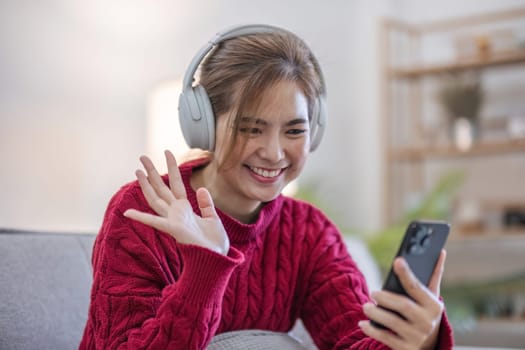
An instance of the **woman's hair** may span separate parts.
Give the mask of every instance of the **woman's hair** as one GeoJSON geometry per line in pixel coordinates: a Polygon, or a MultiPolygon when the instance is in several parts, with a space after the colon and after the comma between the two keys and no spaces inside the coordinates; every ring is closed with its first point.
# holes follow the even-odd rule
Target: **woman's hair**
{"type": "Polygon", "coordinates": [[[291,33],[284,31],[276,31],[253,34],[237,37],[223,41],[210,53],[201,66],[199,83],[204,87],[209,97],[215,117],[228,112],[232,114],[229,127],[231,134],[230,140],[226,150],[226,155],[231,155],[239,137],[238,126],[241,118],[249,109],[252,111],[257,108],[263,94],[268,88],[281,81],[294,81],[302,91],[308,102],[308,110],[310,119],[317,99],[325,94],[325,88],[319,66],[313,54],[303,41],[291,33]]]}

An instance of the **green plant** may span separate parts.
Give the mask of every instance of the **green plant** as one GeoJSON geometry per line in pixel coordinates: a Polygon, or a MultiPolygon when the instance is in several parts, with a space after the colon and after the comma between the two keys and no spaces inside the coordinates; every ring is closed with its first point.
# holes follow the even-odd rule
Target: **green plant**
{"type": "Polygon", "coordinates": [[[440,101],[446,110],[450,118],[454,119],[463,117],[473,122],[477,120],[480,108],[484,98],[482,86],[479,75],[471,72],[465,73],[452,73],[443,77],[442,83],[438,96],[440,101]]]}
{"type": "Polygon", "coordinates": [[[295,194],[293,196],[294,198],[302,200],[307,202],[315,206],[321,210],[335,223],[342,233],[347,234],[353,234],[358,231],[350,228],[345,225],[345,221],[342,216],[340,212],[336,212],[333,208],[333,206],[328,205],[325,200],[322,199],[319,193],[320,184],[321,180],[313,178],[308,181],[304,181],[300,183],[295,194]]]}
{"type": "Polygon", "coordinates": [[[429,193],[424,197],[419,206],[408,212],[396,223],[378,232],[366,236],[365,238],[372,255],[374,256],[383,274],[387,273],[398,247],[408,223],[413,220],[420,219],[447,220],[449,217],[449,204],[454,193],[464,180],[464,174],[461,172],[450,172],[443,176],[429,193]]]}

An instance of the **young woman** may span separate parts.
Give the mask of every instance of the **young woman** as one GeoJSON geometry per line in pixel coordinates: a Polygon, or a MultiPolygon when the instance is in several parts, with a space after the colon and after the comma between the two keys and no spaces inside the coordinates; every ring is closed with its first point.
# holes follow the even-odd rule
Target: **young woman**
{"type": "Polygon", "coordinates": [[[235,330],[252,329],[288,332],[299,317],[320,349],[417,349],[452,348],[452,334],[439,297],[439,288],[445,257],[443,252],[428,288],[418,283],[402,259],[395,262],[395,270],[411,298],[380,291],[369,295],[364,278],[349,255],[337,228],[323,213],[309,204],[280,195],[285,185],[299,176],[309,153],[317,145],[324,126],[324,83],[317,61],[302,40],[285,30],[266,26],[249,26],[235,29],[217,37],[197,56],[185,80],[186,85],[180,103],[183,132],[191,144],[212,150],[207,156],[179,165],[171,153],[166,151],[168,174],[161,177],[148,157],[140,157],[146,172],[136,171],[138,180],[121,188],[110,201],[93,253],[94,278],[89,316],[80,349],[205,349],[215,335],[235,330]],[[192,86],[193,74],[199,64],[201,69],[199,86],[192,86]],[[375,328],[367,319],[374,319],[392,330],[375,328]],[[205,129],[211,129],[211,135],[199,135],[205,129]],[[397,314],[387,311],[379,306],[394,310],[397,314]]]}

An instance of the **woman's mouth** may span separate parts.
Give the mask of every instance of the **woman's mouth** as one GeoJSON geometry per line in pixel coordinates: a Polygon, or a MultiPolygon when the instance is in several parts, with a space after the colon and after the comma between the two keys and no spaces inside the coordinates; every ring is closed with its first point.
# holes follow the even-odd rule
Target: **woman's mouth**
{"type": "Polygon", "coordinates": [[[268,169],[250,166],[247,166],[253,173],[264,178],[270,179],[274,178],[278,176],[283,172],[285,168],[273,169],[268,169]]]}

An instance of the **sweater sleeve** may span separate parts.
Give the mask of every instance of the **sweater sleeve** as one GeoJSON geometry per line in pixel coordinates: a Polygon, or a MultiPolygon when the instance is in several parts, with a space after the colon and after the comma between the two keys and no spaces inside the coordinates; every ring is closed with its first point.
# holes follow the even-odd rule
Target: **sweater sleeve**
{"type": "Polygon", "coordinates": [[[224,292],[232,272],[243,260],[243,254],[231,247],[227,257],[198,246],[177,244],[171,236],[126,218],[121,214],[124,210],[133,207],[144,211],[140,200],[122,193],[111,201],[93,251],[93,271],[94,277],[89,314],[80,349],[203,349],[214,335],[219,325],[224,292]]]}
{"type": "MultiPolygon", "coordinates": [[[[368,289],[364,277],[349,254],[338,230],[329,222],[321,220],[311,225],[313,232],[308,233],[307,243],[310,248],[308,256],[310,267],[308,286],[301,317],[312,337],[320,349],[389,349],[385,345],[367,336],[362,332],[357,324],[361,320],[367,320],[367,316],[362,312],[362,305],[370,300],[368,289]]],[[[440,330],[440,338],[438,342],[438,349],[452,349],[452,334],[446,317],[444,315],[440,330]]]]}

